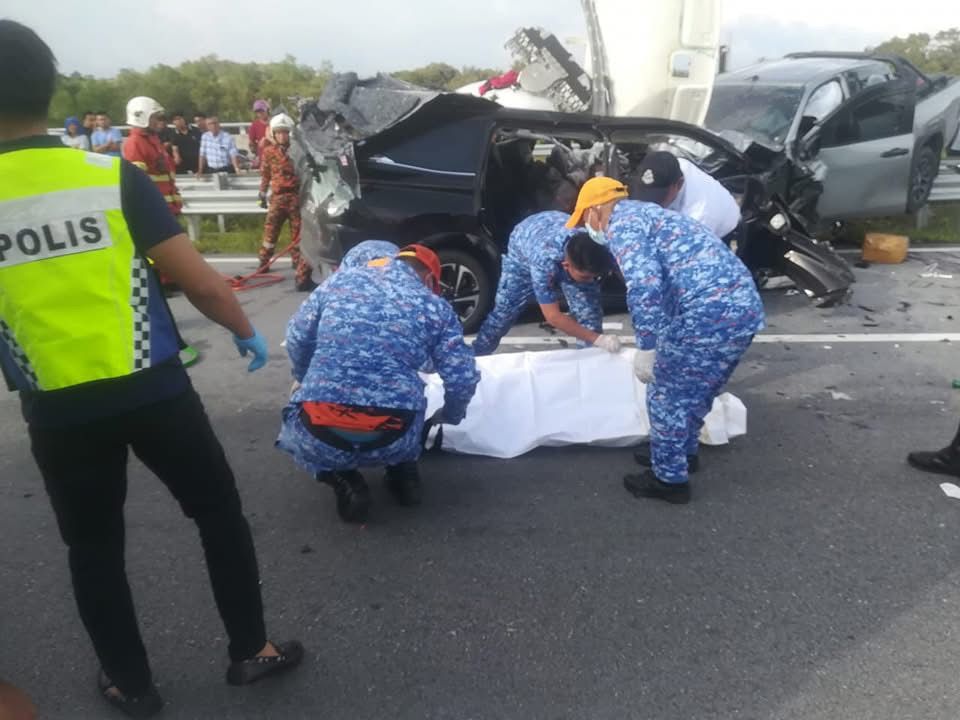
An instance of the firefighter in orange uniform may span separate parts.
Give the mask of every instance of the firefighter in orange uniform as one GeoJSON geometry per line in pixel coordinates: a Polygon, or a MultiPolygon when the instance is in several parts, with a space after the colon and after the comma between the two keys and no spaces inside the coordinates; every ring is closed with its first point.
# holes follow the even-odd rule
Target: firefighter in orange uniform
{"type": "Polygon", "coordinates": [[[164,108],[152,98],[140,96],[132,99],[127,103],[127,123],[131,128],[129,136],[123,144],[122,153],[124,158],[144,171],[154,182],[166,201],[172,213],[176,216],[181,215],[183,203],[176,186],[175,167],[159,135],[164,126],[164,108]]]}

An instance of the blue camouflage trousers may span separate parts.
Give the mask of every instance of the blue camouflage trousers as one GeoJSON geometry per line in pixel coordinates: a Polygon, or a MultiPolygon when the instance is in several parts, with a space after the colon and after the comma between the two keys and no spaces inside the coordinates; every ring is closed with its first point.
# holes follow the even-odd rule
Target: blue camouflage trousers
{"type": "Polygon", "coordinates": [[[718,344],[685,343],[666,339],[658,345],[654,370],[655,381],[647,386],[647,408],[651,426],[650,437],[653,469],[658,479],[664,482],[677,483],[687,482],[687,455],[695,455],[699,447],[699,435],[706,416],[710,411],[714,400],[726,384],[753,340],[753,334],[728,339],[718,344]]]}
{"type": "MultiPolygon", "coordinates": [[[[474,354],[479,357],[491,354],[497,349],[501,340],[509,331],[525,308],[535,297],[529,270],[508,254],[503,257],[494,307],[484,321],[473,344],[474,354]]],[[[599,283],[581,284],[561,281],[561,288],[571,314],[578,323],[594,332],[601,333],[603,319],[599,283]]]]}
{"type": "Polygon", "coordinates": [[[311,472],[356,470],[361,467],[385,466],[417,461],[422,453],[421,437],[425,418],[425,410],[418,411],[406,433],[395,442],[387,446],[365,451],[361,445],[352,451],[346,451],[325,443],[314,436],[305,428],[300,419],[300,403],[290,403],[283,410],[283,419],[279,436],[276,442],[277,447],[291,454],[298,465],[311,472]]]}

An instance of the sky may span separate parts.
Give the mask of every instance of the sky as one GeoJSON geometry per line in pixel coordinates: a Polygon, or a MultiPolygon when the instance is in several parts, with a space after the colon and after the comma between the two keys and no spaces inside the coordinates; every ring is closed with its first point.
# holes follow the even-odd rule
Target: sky
{"type": "MultiPolygon", "coordinates": [[[[362,74],[412,68],[435,61],[489,67],[506,67],[511,63],[503,43],[521,26],[540,26],[555,33],[563,41],[585,35],[579,0],[407,0],[401,3],[394,0],[291,0],[167,1],[98,0],[92,4],[55,0],[1,0],[0,14],[31,26],[51,45],[63,71],[110,77],[122,68],[141,70],[158,63],[172,64],[210,54],[237,61],[271,61],[290,55],[311,66],[330,61],[337,70],[353,70],[362,74]]],[[[916,0],[894,3],[869,0],[723,0],[721,41],[730,45],[733,67],[793,51],[812,50],[860,50],[896,35],[960,27],[960,0],[916,0]]],[[[605,0],[640,4],[654,0],[605,0]]]]}

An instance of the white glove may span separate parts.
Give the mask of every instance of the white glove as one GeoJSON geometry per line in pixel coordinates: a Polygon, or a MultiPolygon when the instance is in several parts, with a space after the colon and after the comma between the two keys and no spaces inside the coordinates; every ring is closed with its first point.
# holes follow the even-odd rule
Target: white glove
{"type": "Polygon", "coordinates": [[[653,371],[655,362],[656,354],[655,350],[638,350],[635,355],[634,360],[634,373],[638,380],[645,384],[648,384],[654,381],[654,373],[653,371]]]}
{"type": "Polygon", "coordinates": [[[621,348],[621,341],[617,335],[601,334],[597,338],[593,343],[593,346],[604,350],[612,354],[618,353],[621,348]]]}

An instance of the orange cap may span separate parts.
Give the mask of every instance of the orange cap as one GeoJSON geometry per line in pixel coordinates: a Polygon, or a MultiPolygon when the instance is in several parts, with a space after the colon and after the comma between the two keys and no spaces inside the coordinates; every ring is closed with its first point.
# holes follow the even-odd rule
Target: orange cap
{"type": "Polygon", "coordinates": [[[431,283],[433,292],[439,295],[441,290],[440,283],[441,268],[439,259],[435,252],[425,246],[417,244],[412,244],[401,248],[396,257],[407,257],[414,258],[426,267],[432,279],[431,283]]]}
{"type": "Polygon", "coordinates": [[[579,226],[582,222],[584,212],[589,208],[598,206],[614,200],[624,199],[628,198],[628,190],[622,182],[608,177],[595,177],[588,180],[581,188],[574,211],[567,222],[566,227],[571,229],[579,226]]]}

